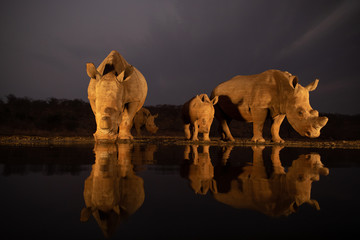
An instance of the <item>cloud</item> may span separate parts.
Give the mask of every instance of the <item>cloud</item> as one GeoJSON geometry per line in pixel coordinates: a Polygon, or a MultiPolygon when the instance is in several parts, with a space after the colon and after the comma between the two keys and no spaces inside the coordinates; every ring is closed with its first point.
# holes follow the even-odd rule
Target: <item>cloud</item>
{"type": "Polygon", "coordinates": [[[301,50],[304,47],[324,37],[328,33],[335,30],[340,25],[345,22],[348,17],[355,13],[360,6],[360,2],[355,0],[351,1],[345,1],[326,17],[322,19],[314,24],[296,40],[281,50],[279,54],[279,58],[284,58],[292,54],[297,51],[301,50]]]}

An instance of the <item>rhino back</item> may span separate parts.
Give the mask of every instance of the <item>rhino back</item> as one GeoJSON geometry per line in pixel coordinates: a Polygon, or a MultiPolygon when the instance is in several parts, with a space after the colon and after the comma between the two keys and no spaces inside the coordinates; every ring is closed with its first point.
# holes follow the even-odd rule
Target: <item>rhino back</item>
{"type": "Polygon", "coordinates": [[[283,76],[283,72],[276,70],[268,70],[262,73],[253,75],[238,75],[229,80],[218,85],[212,92],[212,97],[219,96],[219,100],[218,104],[224,112],[227,115],[236,119],[240,118],[238,109],[245,108],[243,109],[258,108],[275,108],[279,103],[279,85],[285,85],[281,82],[288,81],[283,76]]]}
{"type": "Polygon", "coordinates": [[[134,71],[131,77],[131,78],[123,83],[124,91],[124,101],[125,103],[136,102],[140,102],[138,111],[139,110],[140,110],[145,101],[147,94],[148,89],[146,80],[145,79],[141,72],[135,68],[134,67],[134,71]]]}

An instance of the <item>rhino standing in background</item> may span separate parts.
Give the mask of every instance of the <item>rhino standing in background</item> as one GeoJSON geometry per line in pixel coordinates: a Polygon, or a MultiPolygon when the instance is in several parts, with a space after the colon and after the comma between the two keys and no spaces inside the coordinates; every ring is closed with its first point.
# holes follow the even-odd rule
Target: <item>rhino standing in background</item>
{"type": "Polygon", "coordinates": [[[96,119],[97,129],[94,135],[95,141],[100,140],[109,140],[114,141],[117,137],[120,139],[134,139],[130,131],[132,127],[134,117],[137,111],[140,110],[144,103],[147,95],[147,84],[143,75],[134,67],[126,62],[126,60],[116,51],[112,51],[96,69],[93,63],[87,63],[87,75],[91,78],[88,88],[88,98],[96,119]]]}
{"type": "Polygon", "coordinates": [[[194,141],[198,141],[198,132],[203,133],[203,141],[210,141],[209,134],[211,125],[213,121],[214,115],[214,105],[218,102],[218,97],[214,97],[211,101],[206,94],[201,94],[191,99],[183,105],[182,110],[182,117],[184,124],[185,139],[190,139],[194,141]]]}
{"type": "Polygon", "coordinates": [[[134,118],[134,124],[137,134],[137,136],[141,137],[141,127],[144,126],[148,132],[154,134],[158,131],[158,127],[155,124],[154,119],[158,117],[158,114],[152,116],[149,110],[145,108],[141,108],[136,114],[134,118]]]}
{"type": "Polygon", "coordinates": [[[300,135],[314,138],[320,136],[320,129],[326,125],[328,117],[319,117],[319,113],[310,106],[309,101],[309,91],[315,90],[318,84],[318,79],[304,87],[298,84],[298,78],[287,72],[276,70],[268,70],[260,74],[244,76],[236,76],[229,80],[218,85],[212,92],[211,97],[219,97],[218,103],[215,107],[215,116],[220,122],[221,131],[223,140],[235,141],[230,132],[228,125],[232,119],[243,120],[253,123],[253,136],[252,141],[257,142],[263,142],[265,141],[262,135],[263,126],[269,111],[274,122],[271,127],[272,141],[277,142],[284,142],[279,135],[280,126],[286,115],[290,124],[300,135]]]}

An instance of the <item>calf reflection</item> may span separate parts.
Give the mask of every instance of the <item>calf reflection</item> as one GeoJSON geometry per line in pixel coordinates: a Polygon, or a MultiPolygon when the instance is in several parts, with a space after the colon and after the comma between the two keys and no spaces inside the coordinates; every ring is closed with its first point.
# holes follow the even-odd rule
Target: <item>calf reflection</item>
{"type": "Polygon", "coordinates": [[[198,151],[198,145],[190,145],[192,146],[186,145],[184,152],[184,159],[192,161],[190,163],[186,162],[183,166],[183,175],[190,180],[190,185],[196,194],[200,194],[205,195],[209,190],[214,193],[217,193],[217,188],[215,180],[213,179],[214,175],[214,168],[211,162],[209,151],[209,145],[203,145],[201,154],[198,151]]]}
{"type": "Polygon", "coordinates": [[[86,207],[82,209],[80,221],[87,221],[92,214],[106,237],[111,236],[118,224],[124,219],[136,212],[143,204],[145,196],[143,179],[135,174],[132,161],[133,155],[142,156],[139,152],[141,148],[136,148],[133,153],[133,144],[96,144],[94,148],[95,156],[95,164],[93,164],[90,176],[85,180],[84,189],[84,198],[86,207]]]}
{"type": "Polygon", "coordinates": [[[316,153],[301,155],[294,161],[286,173],[280,161],[279,153],[282,147],[278,146],[273,147],[271,156],[272,168],[272,172],[269,174],[264,164],[262,152],[263,153],[264,146],[256,146],[252,147],[253,153],[253,164],[243,167],[242,171],[236,179],[231,180],[230,189],[227,193],[222,193],[214,194],[215,199],[221,202],[236,208],[244,208],[256,210],[270,216],[275,216],[288,215],[296,211],[300,205],[307,203],[319,210],[319,203],[315,200],[311,199],[311,191],[312,181],[319,181],[319,175],[328,175],[329,170],[323,166],[320,160],[320,155],[316,153]]]}

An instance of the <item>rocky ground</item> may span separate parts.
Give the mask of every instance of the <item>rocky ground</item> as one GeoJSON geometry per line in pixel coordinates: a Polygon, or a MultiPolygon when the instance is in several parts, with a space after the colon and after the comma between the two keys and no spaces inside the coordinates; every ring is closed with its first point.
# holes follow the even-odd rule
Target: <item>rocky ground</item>
{"type": "MultiPolygon", "coordinates": [[[[212,138],[212,141],[208,142],[200,141],[190,141],[178,136],[147,136],[143,138],[136,138],[132,141],[128,140],[122,140],[117,142],[131,142],[145,144],[149,143],[154,144],[174,145],[203,144],[210,145],[225,146],[229,145],[234,146],[245,146],[264,145],[266,146],[281,145],[285,147],[300,147],[323,148],[333,148],[356,149],[360,149],[360,140],[350,141],[331,141],[311,139],[307,141],[295,140],[286,140],[286,142],[281,144],[274,143],[270,141],[266,141],[265,143],[254,143],[249,140],[251,139],[238,139],[234,142],[225,142],[220,140],[220,138],[212,138]]],[[[29,136],[0,136],[0,145],[30,146],[35,146],[70,145],[94,145],[94,137],[51,137],[29,136]]]]}

